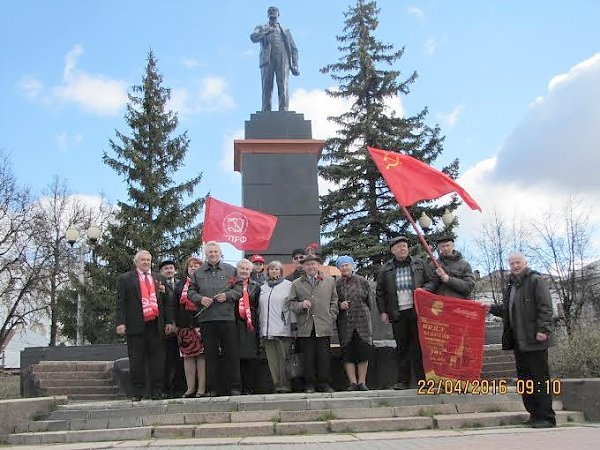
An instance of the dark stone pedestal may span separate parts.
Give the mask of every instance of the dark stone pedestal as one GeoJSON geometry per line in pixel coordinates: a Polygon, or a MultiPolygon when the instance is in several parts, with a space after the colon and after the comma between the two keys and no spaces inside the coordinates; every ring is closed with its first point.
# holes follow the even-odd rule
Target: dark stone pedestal
{"type": "Polygon", "coordinates": [[[288,111],[289,112],[261,112],[252,115],[245,128],[245,140],[235,140],[234,169],[242,174],[242,202],[244,207],[272,214],[278,217],[278,223],[273,235],[270,247],[265,251],[261,251],[267,260],[289,261],[291,249],[306,246],[311,243],[320,241],[320,209],[318,192],[317,165],[320,153],[325,141],[312,139],[311,126],[310,121],[304,119],[303,115],[288,111]]]}

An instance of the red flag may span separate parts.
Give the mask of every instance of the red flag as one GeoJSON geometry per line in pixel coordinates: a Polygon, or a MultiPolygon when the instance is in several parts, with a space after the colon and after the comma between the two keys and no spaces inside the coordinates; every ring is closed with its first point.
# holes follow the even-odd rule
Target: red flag
{"type": "Polygon", "coordinates": [[[206,200],[205,218],[203,232],[203,241],[209,241],[226,242],[231,244],[239,250],[246,250],[265,251],[269,246],[271,237],[277,222],[277,217],[249,209],[232,205],[215,199],[209,196],[206,200]]]}
{"type": "Polygon", "coordinates": [[[415,305],[418,321],[419,340],[422,352],[424,370],[427,379],[445,378],[466,381],[479,379],[481,374],[483,355],[483,346],[485,339],[485,311],[482,305],[475,301],[442,296],[431,293],[422,289],[415,289],[415,305]]]}
{"type": "Polygon", "coordinates": [[[380,172],[400,205],[409,206],[421,200],[427,200],[434,199],[451,192],[457,192],[471,209],[482,210],[469,194],[459,185],[447,175],[412,157],[398,153],[381,150],[372,147],[368,147],[371,156],[380,172]]]}

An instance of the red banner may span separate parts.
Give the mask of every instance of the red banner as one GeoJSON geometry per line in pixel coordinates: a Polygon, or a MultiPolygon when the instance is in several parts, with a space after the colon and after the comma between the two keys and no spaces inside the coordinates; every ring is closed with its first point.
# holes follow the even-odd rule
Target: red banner
{"type": "Polygon", "coordinates": [[[206,200],[205,218],[202,238],[205,242],[209,241],[226,242],[231,244],[239,250],[263,251],[268,249],[271,238],[277,222],[277,217],[246,208],[235,206],[215,199],[209,196],[206,200]]]}
{"type": "Polygon", "coordinates": [[[483,346],[485,339],[485,310],[477,301],[440,296],[421,289],[415,289],[415,306],[418,318],[419,339],[422,351],[424,371],[427,379],[437,379],[442,378],[467,381],[480,379],[483,359],[483,346]]]}
{"type": "Polygon", "coordinates": [[[447,175],[412,157],[395,152],[381,150],[368,146],[368,151],[385,181],[400,205],[409,206],[421,200],[435,199],[450,192],[456,192],[471,209],[482,210],[469,193],[447,175]]]}

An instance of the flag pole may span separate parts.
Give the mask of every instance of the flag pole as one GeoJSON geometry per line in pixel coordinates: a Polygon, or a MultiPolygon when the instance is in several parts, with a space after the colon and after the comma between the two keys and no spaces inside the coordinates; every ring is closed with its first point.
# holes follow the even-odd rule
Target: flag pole
{"type": "Polygon", "coordinates": [[[406,217],[409,221],[413,227],[421,243],[437,268],[441,268],[439,261],[435,257],[430,247],[426,241],[422,233],[409,212],[405,206],[399,204],[406,217]]]}

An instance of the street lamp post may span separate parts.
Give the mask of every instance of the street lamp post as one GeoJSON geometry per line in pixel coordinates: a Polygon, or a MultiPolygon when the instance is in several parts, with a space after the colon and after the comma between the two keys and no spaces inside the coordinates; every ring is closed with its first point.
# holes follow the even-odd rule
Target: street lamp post
{"type": "MultiPolygon", "coordinates": [[[[82,286],[85,280],[84,266],[85,262],[85,256],[91,249],[89,244],[94,245],[98,240],[100,238],[101,232],[100,228],[92,224],[87,231],[87,242],[81,241],[79,242],[80,235],[79,231],[75,226],[70,226],[65,233],[65,237],[72,248],[79,241],[77,248],[78,253],[77,270],[77,274],[79,282],[82,286]]],[[[76,345],[83,345],[83,306],[81,290],[79,288],[77,298],[76,323],[76,345]]]]}

